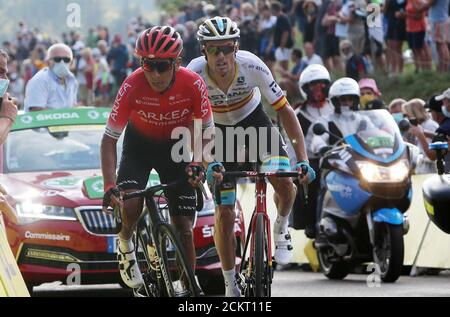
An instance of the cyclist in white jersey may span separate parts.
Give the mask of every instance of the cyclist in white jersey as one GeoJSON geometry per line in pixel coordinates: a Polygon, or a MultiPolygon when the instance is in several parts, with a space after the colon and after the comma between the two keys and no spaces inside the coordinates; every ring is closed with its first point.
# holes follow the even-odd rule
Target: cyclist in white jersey
{"type": "MultiPolygon", "coordinates": [[[[226,17],[214,17],[205,21],[200,27],[197,33],[203,56],[191,61],[188,68],[198,73],[204,80],[207,86],[209,98],[211,102],[216,130],[216,162],[209,164],[207,171],[207,179],[210,186],[214,186],[214,180],[221,182],[221,203],[216,209],[214,238],[222,266],[227,296],[239,296],[239,291],[236,285],[235,272],[235,263],[236,241],[234,234],[236,183],[231,179],[222,179],[217,171],[224,170],[230,171],[248,169],[241,164],[236,163],[240,150],[245,149],[249,153],[254,145],[258,148],[258,158],[255,160],[248,156],[244,162],[257,162],[261,171],[290,170],[289,159],[279,132],[273,137],[273,125],[261,106],[261,93],[278,114],[294,148],[298,161],[296,168],[300,171],[304,165],[308,170],[307,176],[299,180],[301,184],[315,180],[315,172],[309,165],[303,134],[294,112],[267,66],[256,56],[249,52],[239,50],[238,40],[240,32],[236,23],[226,17]],[[228,128],[242,129],[257,128],[256,136],[257,140],[246,139],[239,144],[239,136],[227,134],[228,128]],[[219,133],[221,131],[224,148],[219,148],[219,133]],[[238,144],[231,142],[230,138],[238,139],[238,144]],[[276,141],[283,145],[277,148],[276,141]],[[223,153],[227,157],[220,157],[219,153],[223,153]],[[266,129],[265,137],[261,129],[266,129]],[[233,159],[229,160],[231,152],[233,159]]],[[[278,213],[273,232],[275,247],[275,260],[280,264],[288,264],[292,256],[292,246],[288,228],[288,218],[295,198],[296,188],[290,178],[270,178],[269,180],[275,190],[274,199],[278,213]]]]}

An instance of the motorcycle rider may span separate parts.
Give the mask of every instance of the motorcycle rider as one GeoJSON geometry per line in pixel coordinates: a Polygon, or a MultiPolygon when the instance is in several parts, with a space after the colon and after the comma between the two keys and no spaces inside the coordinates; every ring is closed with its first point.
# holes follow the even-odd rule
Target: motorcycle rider
{"type": "Polygon", "coordinates": [[[329,132],[319,136],[314,134],[309,148],[310,152],[317,154],[322,153],[331,146],[335,144],[340,138],[370,128],[373,124],[370,119],[356,112],[360,109],[360,89],[358,84],[354,79],[347,77],[343,77],[332,84],[329,91],[329,98],[334,108],[334,113],[321,120],[329,132]]]}
{"type": "MultiPolygon", "coordinates": [[[[295,113],[301,125],[305,138],[306,144],[310,144],[314,135],[312,129],[313,124],[320,118],[324,118],[333,113],[334,108],[327,99],[328,95],[328,91],[331,83],[330,75],[327,69],[323,65],[314,64],[308,66],[301,74],[299,81],[299,89],[305,101],[295,109],[295,113]]],[[[308,192],[309,199],[305,202],[303,189],[300,185],[293,207],[294,221],[294,228],[299,229],[305,229],[305,235],[309,238],[314,238],[316,233],[316,221],[317,199],[320,186],[319,182],[314,182],[309,185],[308,192]]],[[[319,156],[315,153],[307,152],[312,168],[317,172],[317,179],[320,179],[319,156]]],[[[291,145],[288,143],[288,149],[291,159],[295,159],[294,150],[291,151],[291,145]]]]}

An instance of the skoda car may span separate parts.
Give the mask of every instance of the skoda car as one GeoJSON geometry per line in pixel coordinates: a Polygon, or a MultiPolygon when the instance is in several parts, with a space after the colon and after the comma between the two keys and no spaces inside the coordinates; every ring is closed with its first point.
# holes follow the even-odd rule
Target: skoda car
{"type": "MultiPolygon", "coordinates": [[[[121,282],[115,253],[116,241],[114,222],[111,215],[102,213],[101,208],[103,189],[103,182],[100,169],[100,144],[110,109],[104,108],[74,108],[27,113],[19,115],[6,143],[0,149],[0,183],[8,192],[8,199],[15,210],[16,215],[4,218],[8,239],[23,276],[29,288],[47,282],[60,281],[64,283],[99,284],[121,282]]],[[[219,260],[213,241],[214,215],[214,204],[210,197],[205,202],[203,210],[196,217],[194,232],[197,257],[197,276],[201,286],[206,294],[222,292],[223,283],[219,260]]],[[[235,231],[241,245],[244,240],[244,225],[242,211],[237,207],[235,231]]],[[[149,185],[159,183],[157,174],[152,174],[149,180],[149,185]]],[[[120,154],[121,148],[119,141],[118,151],[120,154]]]]}

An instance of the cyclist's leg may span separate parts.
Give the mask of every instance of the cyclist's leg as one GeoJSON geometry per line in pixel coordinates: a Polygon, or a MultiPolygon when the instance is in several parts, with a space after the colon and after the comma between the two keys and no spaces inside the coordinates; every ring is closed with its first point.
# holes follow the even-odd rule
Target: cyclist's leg
{"type": "MultiPolygon", "coordinates": [[[[274,189],[274,201],[277,208],[277,218],[274,224],[273,231],[275,246],[275,260],[280,264],[288,264],[292,256],[292,248],[291,239],[288,230],[289,215],[295,200],[296,189],[291,178],[285,178],[269,177],[269,181],[272,185],[274,189]]],[[[290,163],[284,142],[280,134],[273,126],[266,114],[259,116],[259,120],[255,124],[259,125],[258,142],[259,145],[266,144],[266,149],[259,149],[260,155],[260,169],[262,172],[277,171],[291,171],[290,163]],[[267,129],[267,133],[261,134],[261,128],[267,129]],[[264,136],[267,140],[261,140],[264,136]]]]}
{"type": "MultiPolygon", "coordinates": [[[[225,285],[225,296],[230,297],[240,297],[240,292],[236,284],[236,273],[235,269],[236,253],[236,248],[237,244],[234,231],[234,227],[236,216],[235,212],[236,190],[236,183],[235,179],[231,179],[225,178],[220,186],[221,205],[217,205],[216,200],[214,235],[214,240],[221,264],[225,285]]],[[[236,162],[238,147],[236,142],[227,142],[226,126],[216,124],[216,128],[221,130],[223,148],[221,152],[224,157],[220,158],[216,157],[216,159],[223,162],[226,171],[235,171],[240,170],[236,162]],[[226,155],[233,152],[233,158],[232,162],[226,162],[226,155]]],[[[215,195],[213,187],[210,191],[215,195]]],[[[216,156],[217,152],[218,143],[216,143],[216,156]]]]}
{"type": "MultiPolygon", "coordinates": [[[[122,227],[118,240],[117,253],[121,277],[125,284],[132,288],[138,288],[143,282],[136,257],[134,244],[132,240],[132,236],[139,216],[142,210],[142,199],[132,199],[125,202],[122,217],[122,227]]],[[[125,136],[122,156],[117,179],[117,185],[126,192],[133,191],[145,188],[151,170],[150,163],[143,160],[146,157],[141,150],[144,143],[140,141],[140,137],[131,129],[127,129],[125,136]]]]}
{"type": "MultiPolygon", "coordinates": [[[[172,223],[179,236],[189,263],[194,272],[195,271],[196,261],[196,255],[193,234],[193,221],[196,211],[196,196],[194,188],[187,182],[186,182],[164,192],[168,198],[169,210],[172,223]]],[[[169,150],[161,152],[155,167],[160,177],[162,183],[171,183],[177,181],[185,175],[185,169],[189,163],[174,163],[170,156],[171,152],[169,148],[169,150]]]]}

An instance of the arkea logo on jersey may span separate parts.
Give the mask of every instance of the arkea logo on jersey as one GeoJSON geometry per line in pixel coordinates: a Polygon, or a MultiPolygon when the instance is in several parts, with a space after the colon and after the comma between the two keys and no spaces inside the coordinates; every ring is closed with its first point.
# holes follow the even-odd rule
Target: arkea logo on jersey
{"type": "Polygon", "coordinates": [[[181,119],[190,114],[192,112],[188,109],[183,109],[185,110],[178,110],[170,112],[164,113],[158,113],[158,114],[141,110],[137,112],[140,116],[147,120],[151,120],[161,122],[161,121],[176,120],[181,119]]]}
{"type": "Polygon", "coordinates": [[[120,103],[128,89],[132,87],[130,84],[126,83],[124,83],[120,89],[118,93],[111,112],[110,117],[113,121],[117,121],[118,112],[120,104],[120,103]]]}
{"type": "Polygon", "coordinates": [[[206,86],[202,80],[198,79],[194,84],[198,89],[200,93],[201,99],[201,108],[203,116],[209,112],[204,112],[203,110],[208,108],[209,103],[208,96],[208,91],[206,87],[206,86]]]}

